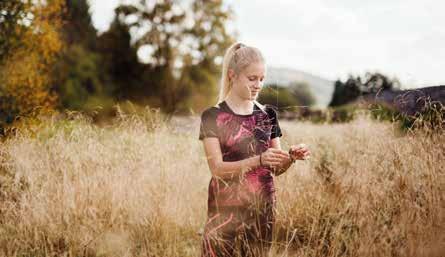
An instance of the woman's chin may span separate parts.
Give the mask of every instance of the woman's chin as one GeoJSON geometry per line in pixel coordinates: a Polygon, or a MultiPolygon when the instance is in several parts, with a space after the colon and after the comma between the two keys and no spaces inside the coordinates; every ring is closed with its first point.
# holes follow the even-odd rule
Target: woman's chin
{"type": "Polygon", "coordinates": [[[254,94],[250,96],[250,100],[256,100],[258,98],[258,94],[254,94]]]}
{"type": "Polygon", "coordinates": [[[243,99],[247,100],[252,101],[256,100],[257,97],[255,96],[247,96],[243,98],[243,99]]]}

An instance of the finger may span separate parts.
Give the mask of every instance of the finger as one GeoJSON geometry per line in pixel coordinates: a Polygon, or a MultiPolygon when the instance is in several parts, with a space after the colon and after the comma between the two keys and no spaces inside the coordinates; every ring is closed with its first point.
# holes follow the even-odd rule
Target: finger
{"type": "Polygon", "coordinates": [[[275,151],[272,153],[272,157],[273,156],[277,158],[288,157],[289,155],[289,153],[281,150],[277,151],[275,151]]]}
{"type": "Polygon", "coordinates": [[[290,158],[290,155],[278,155],[274,157],[279,160],[284,160],[290,158]]]}
{"type": "Polygon", "coordinates": [[[308,149],[305,147],[299,147],[294,150],[296,151],[302,151],[308,149]]]}
{"type": "Polygon", "coordinates": [[[308,146],[304,145],[306,146],[303,146],[299,149],[308,150],[309,149],[308,146]]]}
{"type": "Polygon", "coordinates": [[[280,158],[274,157],[267,157],[269,158],[265,158],[266,163],[267,162],[280,161],[280,158]]]}
{"type": "Polygon", "coordinates": [[[300,150],[295,153],[299,154],[303,154],[307,152],[307,150],[300,150]]]}
{"type": "Polygon", "coordinates": [[[275,156],[288,157],[289,155],[289,153],[285,152],[278,152],[280,153],[275,153],[275,156]]]}
{"type": "Polygon", "coordinates": [[[301,158],[305,156],[305,153],[303,152],[298,152],[296,155],[299,157],[297,158],[301,158]]]}
{"type": "Polygon", "coordinates": [[[268,158],[267,161],[274,162],[278,162],[282,161],[283,158],[280,156],[275,156],[268,158]]]}
{"type": "Polygon", "coordinates": [[[298,152],[295,152],[291,155],[295,158],[299,158],[298,157],[303,155],[304,153],[300,151],[296,151],[298,152]]]}
{"type": "Polygon", "coordinates": [[[291,157],[290,155],[286,156],[279,156],[278,159],[282,162],[289,160],[291,157]]]}
{"type": "Polygon", "coordinates": [[[281,158],[277,160],[275,160],[273,161],[280,163],[278,164],[282,164],[289,160],[291,158],[281,158]]]}
{"type": "Polygon", "coordinates": [[[301,150],[303,151],[298,151],[298,154],[305,154],[309,151],[305,150],[301,150]]]}
{"type": "Polygon", "coordinates": [[[293,151],[299,148],[295,145],[291,145],[293,146],[290,146],[290,150],[293,151]]]}
{"type": "Polygon", "coordinates": [[[268,165],[274,167],[278,167],[281,163],[282,162],[272,162],[268,165]]]}
{"type": "Polygon", "coordinates": [[[295,153],[300,153],[304,151],[304,149],[298,149],[293,152],[295,153]]]}
{"type": "Polygon", "coordinates": [[[274,148],[273,147],[268,149],[272,149],[273,152],[284,152],[282,153],[287,152],[282,149],[274,148]]]}

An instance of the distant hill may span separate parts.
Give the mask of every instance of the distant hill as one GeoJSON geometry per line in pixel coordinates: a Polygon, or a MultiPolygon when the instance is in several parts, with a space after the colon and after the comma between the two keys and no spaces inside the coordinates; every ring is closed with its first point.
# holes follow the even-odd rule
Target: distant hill
{"type": "Polygon", "coordinates": [[[327,106],[331,100],[334,89],[334,82],[311,74],[293,69],[288,68],[284,68],[268,67],[266,76],[265,85],[275,83],[283,86],[287,86],[291,83],[297,81],[306,82],[310,87],[314,96],[315,96],[317,102],[315,107],[327,107],[327,106]]]}

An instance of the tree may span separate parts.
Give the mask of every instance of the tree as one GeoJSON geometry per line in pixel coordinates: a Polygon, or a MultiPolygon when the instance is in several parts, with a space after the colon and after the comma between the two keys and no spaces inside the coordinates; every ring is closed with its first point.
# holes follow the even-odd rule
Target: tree
{"type": "Polygon", "coordinates": [[[207,84],[206,93],[213,93],[218,80],[210,78],[217,76],[219,64],[215,63],[215,59],[222,56],[224,49],[232,42],[224,26],[230,11],[224,9],[221,1],[196,1],[191,4],[192,15],[182,6],[173,0],[159,1],[152,1],[142,0],[139,4],[123,5],[119,6],[117,10],[118,15],[124,19],[130,17],[133,21],[128,23],[129,28],[144,31],[143,35],[135,40],[135,45],[137,49],[144,47],[151,49],[150,55],[145,57],[148,63],[146,69],[144,83],[148,83],[146,89],[156,93],[160,101],[161,107],[167,112],[172,113],[183,107],[192,96],[195,89],[207,84]]]}
{"type": "Polygon", "coordinates": [[[374,73],[367,72],[365,75],[365,82],[363,83],[360,76],[355,77],[350,75],[346,82],[343,83],[340,79],[335,82],[335,87],[332,99],[329,105],[330,107],[338,106],[346,104],[355,100],[360,96],[366,94],[379,92],[377,91],[382,90],[396,90],[400,89],[400,83],[396,78],[390,79],[386,76],[378,72],[374,73]]]}
{"type": "Polygon", "coordinates": [[[222,60],[225,51],[235,40],[233,36],[228,33],[225,26],[228,21],[232,19],[233,13],[232,9],[228,6],[224,6],[223,1],[217,1],[195,0],[192,5],[193,20],[194,22],[192,28],[186,31],[196,44],[190,46],[190,53],[196,52],[200,54],[195,56],[191,55],[187,56],[189,60],[183,71],[183,77],[189,78],[189,83],[188,87],[192,89],[192,94],[189,99],[197,109],[201,109],[205,106],[214,105],[218,90],[218,86],[220,71],[220,65],[217,60],[222,60]]]}
{"type": "Polygon", "coordinates": [[[152,52],[150,56],[146,56],[149,62],[146,76],[150,77],[149,89],[159,93],[159,97],[165,110],[168,112],[175,110],[177,105],[187,94],[181,94],[179,89],[180,85],[176,83],[173,73],[176,56],[179,52],[175,48],[182,40],[183,32],[182,25],[185,18],[185,13],[178,4],[170,0],[164,1],[154,1],[141,0],[139,4],[123,5],[119,6],[116,10],[117,15],[124,19],[130,16],[134,17],[135,21],[128,24],[128,28],[133,28],[139,31],[146,29],[146,25],[150,28],[139,38],[135,42],[137,48],[146,46],[151,48],[152,52]]]}
{"type": "Polygon", "coordinates": [[[106,84],[107,75],[100,72],[103,62],[102,57],[97,51],[97,32],[92,23],[89,8],[89,3],[85,0],[64,0],[66,5],[63,14],[63,28],[62,26],[63,37],[66,45],[56,65],[54,76],[57,82],[56,90],[59,96],[61,107],[66,108],[80,110],[85,110],[94,109],[99,106],[104,107],[110,107],[111,92],[113,91],[113,84],[106,84]]]}
{"type": "Polygon", "coordinates": [[[276,84],[271,84],[263,88],[258,97],[258,101],[263,104],[269,104],[277,107],[281,110],[287,109],[286,110],[301,106],[302,105],[299,101],[297,97],[293,94],[289,88],[276,84]]]}
{"type": "Polygon", "coordinates": [[[5,60],[11,50],[19,46],[20,44],[20,40],[24,33],[29,29],[29,25],[32,21],[33,15],[31,11],[32,7],[31,1],[20,1],[0,1],[0,62],[5,60]],[[28,23],[28,26],[24,25],[28,23]]]}
{"type": "Polygon", "coordinates": [[[98,52],[102,58],[101,72],[104,83],[110,87],[112,96],[119,100],[128,99],[136,101],[148,96],[153,93],[149,90],[144,90],[144,86],[143,79],[144,69],[143,65],[139,62],[137,54],[137,49],[131,45],[131,37],[128,26],[116,15],[108,31],[105,32],[98,37],[97,46],[98,52]]]}
{"type": "Polygon", "coordinates": [[[303,82],[294,82],[290,84],[290,90],[294,97],[300,105],[305,106],[311,106],[315,104],[316,100],[310,89],[309,85],[307,83],[303,82]]]}
{"type": "Polygon", "coordinates": [[[59,31],[61,24],[60,14],[64,4],[61,0],[33,1],[12,0],[0,2],[0,24],[2,36],[1,42],[0,77],[0,112],[3,116],[0,122],[10,122],[19,116],[24,116],[53,110],[57,104],[57,96],[54,92],[53,87],[52,72],[55,61],[63,45],[59,31]]]}
{"type": "Polygon", "coordinates": [[[67,45],[80,44],[91,50],[95,48],[97,36],[96,37],[97,32],[92,23],[90,11],[90,6],[87,0],[65,0],[65,9],[63,13],[63,19],[64,23],[63,28],[65,41],[67,45]]]}
{"type": "Polygon", "coordinates": [[[57,89],[61,104],[63,108],[79,110],[84,110],[90,107],[89,101],[96,101],[96,98],[102,96],[108,96],[109,94],[103,86],[100,76],[100,56],[96,53],[87,49],[79,44],[75,44],[68,46],[64,53],[64,57],[58,61],[55,76],[59,82],[57,89]]]}
{"type": "Polygon", "coordinates": [[[365,93],[376,93],[380,90],[399,90],[401,86],[399,80],[396,78],[390,79],[386,76],[378,72],[374,73],[367,72],[365,75],[365,79],[366,81],[363,86],[364,86],[362,90],[365,93]]]}
{"type": "Polygon", "coordinates": [[[193,21],[193,25],[191,29],[187,29],[186,33],[194,39],[196,44],[190,44],[190,49],[199,53],[196,58],[195,62],[213,69],[217,68],[215,61],[223,56],[226,48],[232,44],[234,40],[233,36],[228,33],[225,26],[228,21],[232,19],[233,13],[232,8],[224,6],[223,1],[219,0],[212,1],[202,0],[195,0],[192,5],[193,21]]]}
{"type": "Polygon", "coordinates": [[[344,83],[339,80],[336,81],[333,95],[332,99],[329,105],[330,107],[339,106],[348,103],[356,99],[360,96],[361,92],[361,89],[362,85],[360,75],[355,78],[351,75],[350,75],[347,81],[344,83]]]}

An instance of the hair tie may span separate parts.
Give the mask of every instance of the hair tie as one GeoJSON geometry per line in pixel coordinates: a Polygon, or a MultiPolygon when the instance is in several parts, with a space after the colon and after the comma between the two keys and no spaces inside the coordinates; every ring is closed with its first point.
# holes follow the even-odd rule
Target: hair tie
{"type": "Polygon", "coordinates": [[[238,49],[242,48],[247,46],[242,43],[238,43],[240,44],[236,47],[235,51],[240,50],[238,49]]]}
{"type": "Polygon", "coordinates": [[[246,45],[242,43],[239,43],[236,47],[234,51],[233,50],[233,54],[234,62],[236,63],[238,62],[237,57],[237,51],[242,48],[245,47],[246,47],[246,45]]]}

